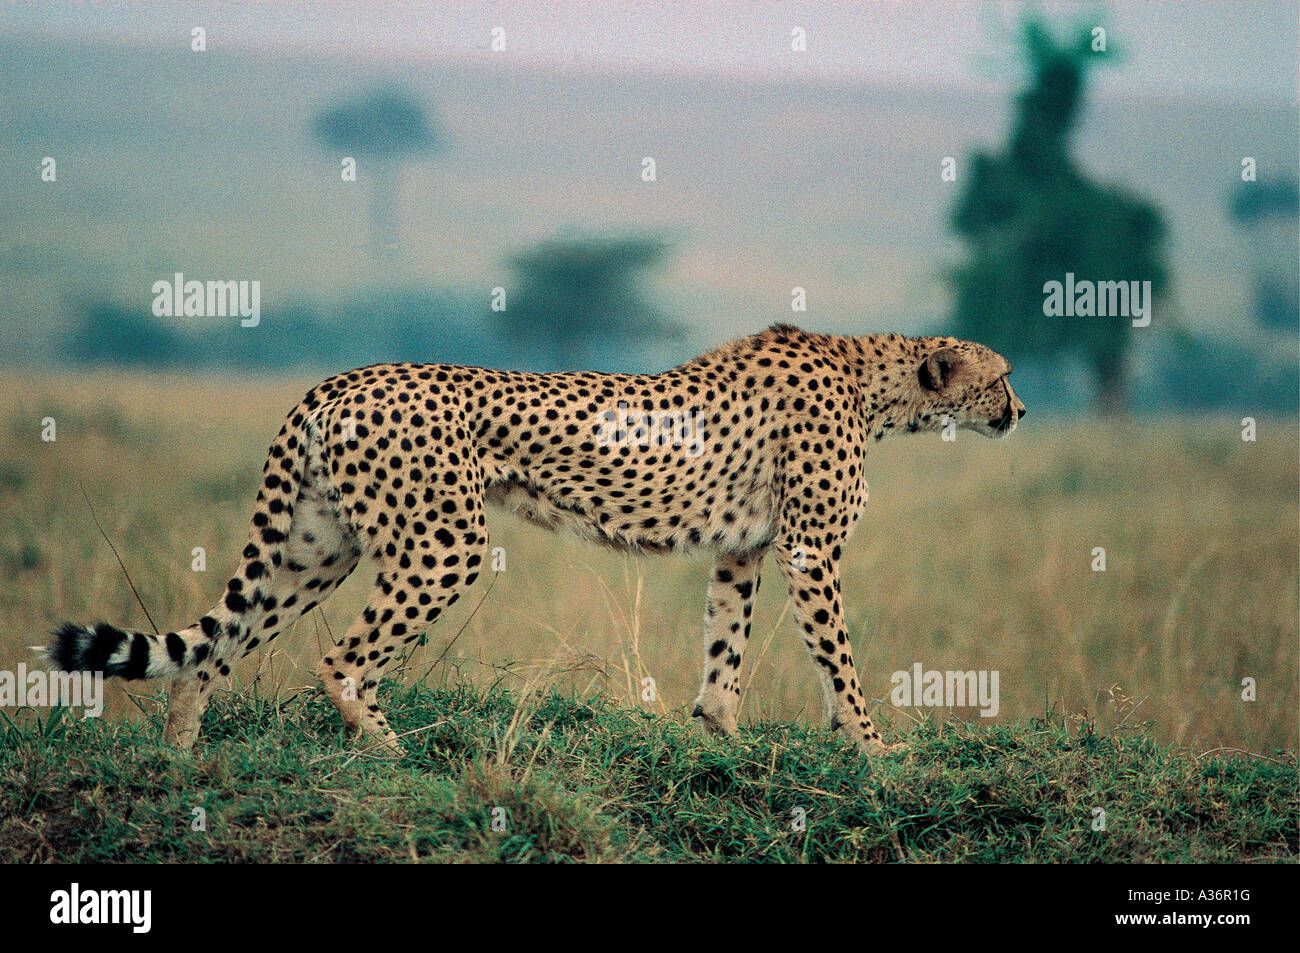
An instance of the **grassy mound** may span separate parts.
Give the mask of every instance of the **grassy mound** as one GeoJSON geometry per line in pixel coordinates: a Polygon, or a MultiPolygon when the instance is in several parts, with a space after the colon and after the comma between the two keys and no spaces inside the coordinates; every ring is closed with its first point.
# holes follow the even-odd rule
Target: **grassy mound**
{"type": "Polygon", "coordinates": [[[75,720],[64,713],[0,722],[0,862],[408,862],[412,861],[1073,862],[1196,862],[1293,861],[1298,857],[1296,753],[1260,757],[1195,756],[1135,732],[1111,737],[1042,721],[986,726],[958,722],[923,725],[907,733],[908,753],[871,762],[820,731],[779,723],[759,724],[730,739],[707,739],[691,727],[648,713],[553,693],[522,699],[505,691],[440,690],[386,685],[387,709],[409,752],[399,761],[376,760],[342,738],[337,715],[319,692],[303,692],[279,701],[225,692],[212,701],[196,751],[182,756],[161,743],[163,695],[145,704],[149,717],[129,721],[75,720]]]}

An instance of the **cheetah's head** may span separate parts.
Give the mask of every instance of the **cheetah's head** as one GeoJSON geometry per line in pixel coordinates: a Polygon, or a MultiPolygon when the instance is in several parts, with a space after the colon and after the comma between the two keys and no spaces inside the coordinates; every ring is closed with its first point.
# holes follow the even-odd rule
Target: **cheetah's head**
{"type": "Polygon", "coordinates": [[[1004,357],[989,348],[977,343],[946,338],[921,338],[911,384],[910,410],[906,425],[908,431],[941,430],[949,417],[961,428],[973,430],[989,437],[1005,436],[1015,429],[1018,421],[1027,411],[1007,381],[1012,367],[1004,357]]]}

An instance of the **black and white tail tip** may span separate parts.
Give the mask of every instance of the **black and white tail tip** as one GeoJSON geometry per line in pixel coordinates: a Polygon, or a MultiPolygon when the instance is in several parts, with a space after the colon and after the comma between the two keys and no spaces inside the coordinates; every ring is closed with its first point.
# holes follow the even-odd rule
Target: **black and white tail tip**
{"type": "Polygon", "coordinates": [[[127,633],[107,623],[100,623],[92,627],[64,622],[54,633],[54,640],[43,649],[46,660],[58,670],[73,672],[85,671],[102,672],[105,676],[129,679],[147,678],[151,652],[150,638],[143,633],[127,633]]]}

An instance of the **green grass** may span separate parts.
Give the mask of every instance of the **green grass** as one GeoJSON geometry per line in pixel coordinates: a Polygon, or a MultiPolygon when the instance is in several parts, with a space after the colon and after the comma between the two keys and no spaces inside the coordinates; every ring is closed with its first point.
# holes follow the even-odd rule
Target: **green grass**
{"type": "Polygon", "coordinates": [[[868,761],[818,729],[763,722],[730,739],[714,739],[657,714],[563,694],[385,686],[380,691],[409,752],[400,761],[372,760],[342,738],[337,715],[317,690],[271,700],[251,692],[218,694],[208,711],[198,747],[185,756],[160,743],[164,696],[143,699],[144,718],[75,720],[65,714],[0,720],[0,862],[281,862],[285,861],[630,862],[694,861],[795,862],[1294,862],[1297,857],[1297,767],[1294,752],[1247,758],[1224,753],[1199,756],[1155,741],[1142,728],[1099,734],[1091,721],[1030,719],[987,726],[960,722],[927,722],[906,731],[895,721],[890,737],[907,736],[907,755],[868,761]],[[505,808],[505,831],[492,830],[493,808],[505,808]],[[1105,810],[1106,831],[1093,831],[1094,808],[1105,810]],[[206,830],[192,830],[195,807],[205,811],[206,830]],[[803,810],[807,829],[795,830],[795,809],[803,810]]]}

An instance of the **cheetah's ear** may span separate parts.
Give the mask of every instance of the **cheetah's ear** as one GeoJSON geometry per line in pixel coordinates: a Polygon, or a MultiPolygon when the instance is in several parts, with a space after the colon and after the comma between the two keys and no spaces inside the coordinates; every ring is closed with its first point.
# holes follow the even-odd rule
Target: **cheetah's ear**
{"type": "Polygon", "coordinates": [[[921,364],[918,370],[918,376],[921,386],[927,391],[939,391],[946,387],[951,378],[953,371],[960,359],[958,353],[951,347],[942,347],[930,353],[921,364]]]}

